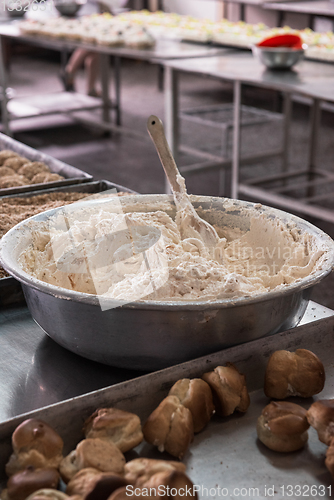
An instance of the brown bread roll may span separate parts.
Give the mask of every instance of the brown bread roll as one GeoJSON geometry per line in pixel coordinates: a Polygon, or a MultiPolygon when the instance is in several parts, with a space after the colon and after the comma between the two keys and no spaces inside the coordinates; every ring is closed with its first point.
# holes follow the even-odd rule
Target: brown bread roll
{"type": "Polygon", "coordinates": [[[186,466],[181,462],[165,460],[161,460],[146,458],[137,458],[126,463],[124,470],[124,476],[129,484],[135,484],[136,486],[140,486],[150,479],[150,477],[158,473],[163,472],[167,472],[169,473],[175,470],[182,472],[186,472],[186,466]]]}
{"type": "Polygon", "coordinates": [[[325,381],[325,372],[323,364],[317,356],[309,350],[303,349],[298,349],[294,352],[290,352],[285,350],[280,350],[273,353],[269,359],[265,374],[264,391],[267,397],[278,399],[284,399],[289,396],[299,396],[307,398],[319,393],[323,389],[325,381]]]}
{"type": "Polygon", "coordinates": [[[325,464],[327,468],[334,479],[334,439],[332,439],[330,443],[326,453],[325,464]]]}
{"type": "Polygon", "coordinates": [[[226,366],[219,366],[214,369],[214,371],[205,373],[202,377],[210,386],[213,394],[213,399],[217,414],[220,416],[226,416],[230,415],[235,411],[246,412],[250,404],[250,400],[246,385],[246,380],[244,375],[240,373],[232,363],[227,363],[226,366]]]}
{"type": "Polygon", "coordinates": [[[94,439],[85,439],[81,441],[73,451],[62,460],[59,469],[62,478],[67,484],[79,470],[87,468],[93,468],[103,472],[110,472],[118,474],[122,474],[124,469],[125,459],[120,450],[112,442],[96,438],[94,439]]]}
{"type": "Polygon", "coordinates": [[[54,468],[36,469],[31,466],[11,476],[7,483],[7,492],[9,500],[24,500],[32,493],[42,488],[51,488],[56,489],[58,486],[60,478],[58,471],[54,468]]]}
{"type": "Polygon", "coordinates": [[[115,408],[102,408],[95,411],[86,421],[84,425],[84,433],[86,438],[97,438],[110,440],[112,442],[124,453],[135,447],[143,441],[143,436],[140,419],[137,415],[115,408]]]}
{"type": "Polygon", "coordinates": [[[307,412],[307,418],[310,425],[317,430],[319,440],[329,446],[334,436],[334,399],[327,400],[320,400],[313,403],[310,407],[307,412]]]}
{"type": "Polygon", "coordinates": [[[262,413],[257,422],[257,431],[258,437],[262,443],[272,450],[280,452],[290,452],[298,450],[304,446],[308,439],[308,435],[307,430],[309,426],[306,415],[306,410],[299,405],[293,403],[282,401],[274,401],[269,404],[263,409],[262,413]]]}
{"type": "Polygon", "coordinates": [[[29,419],[22,422],[15,430],[12,436],[12,440],[13,452],[6,466],[6,473],[9,476],[31,465],[36,468],[52,467],[57,468],[63,458],[62,452],[63,448],[63,441],[59,434],[51,428],[48,424],[41,420],[35,419],[29,419]]]}
{"type": "Polygon", "coordinates": [[[210,387],[204,380],[198,378],[190,379],[185,378],[177,381],[172,387],[169,392],[169,395],[177,396],[181,404],[190,410],[193,418],[194,430],[195,433],[200,432],[207,424],[210,420],[215,410],[212,394],[210,387]]]}
{"type": "Polygon", "coordinates": [[[143,428],[143,432],[145,440],[157,447],[161,452],[166,451],[181,460],[193,439],[194,433],[192,416],[190,410],[184,407],[176,396],[167,396],[152,413],[147,420],[143,428]]]}

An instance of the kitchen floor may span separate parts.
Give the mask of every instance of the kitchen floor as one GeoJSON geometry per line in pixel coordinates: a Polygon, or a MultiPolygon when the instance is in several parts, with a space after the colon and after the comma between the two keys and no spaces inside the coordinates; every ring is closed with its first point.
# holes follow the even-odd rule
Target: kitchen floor
{"type": "MultiPolygon", "coordinates": [[[[95,179],[107,179],[142,193],[163,193],[165,182],[163,170],[154,147],[149,137],[141,139],[114,133],[108,137],[100,129],[79,125],[66,117],[53,117],[17,121],[13,127],[15,131],[14,137],[18,140],[92,174],[95,179]]],[[[122,125],[141,132],[145,135],[147,118],[152,113],[164,119],[164,104],[163,93],[159,88],[160,66],[138,61],[123,60],[121,78],[122,125]]],[[[9,84],[15,91],[15,96],[39,95],[41,100],[46,93],[62,91],[62,84],[59,75],[59,60],[57,54],[47,51],[33,53],[21,47],[14,47],[10,65],[9,84]]],[[[214,79],[195,77],[191,75],[180,75],[180,110],[229,103],[232,99],[232,90],[230,85],[214,79]]],[[[290,169],[304,166],[307,159],[309,126],[308,122],[309,110],[307,104],[295,103],[293,111],[293,124],[291,128],[290,169]]],[[[278,122],[274,120],[266,126],[247,127],[242,136],[243,153],[275,148],[280,143],[282,132],[278,122]]],[[[222,140],[219,130],[204,126],[195,128],[193,122],[181,120],[181,143],[216,153],[221,148],[222,140]]],[[[323,168],[332,169],[334,154],[334,123],[332,111],[324,111],[322,117],[319,152],[317,162],[323,168]]],[[[280,97],[272,91],[246,87],[243,92],[243,103],[248,106],[255,106],[269,114],[276,113],[280,106],[280,97]]],[[[219,172],[208,172],[185,176],[188,192],[195,194],[219,195],[219,172]]],[[[334,277],[333,273],[313,289],[312,299],[334,310],[334,277]]],[[[240,174],[246,178],[278,171],[280,167],[279,159],[271,159],[256,165],[242,167],[240,174]]],[[[76,79],[76,91],[85,94],[85,77],[83,69],[76,79]]],[[[334,237],[334,225],[313,219],[313,223],[334,237]]],[[[179,166],[197,162],[198,158],[180,153],[179,166]]],[[[227,152],[231,150],[231,137],[227,135],[226,142],[227,152]]],[[[111,81],[111,97],[114,89],[111,81]]]]}

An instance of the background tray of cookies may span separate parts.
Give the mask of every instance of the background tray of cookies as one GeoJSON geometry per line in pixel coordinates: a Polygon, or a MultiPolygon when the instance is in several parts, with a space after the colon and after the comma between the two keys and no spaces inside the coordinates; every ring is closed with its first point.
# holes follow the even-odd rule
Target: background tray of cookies
{"type": "Polygon", "coordinates": [[[31,184],[33,178],[32,174],[27,177],[19,172],[19,165],[14,166],[14,175],[12,171],[13,169],[9,163],[8,168],[11,169],[0,173],[0,195],[12,194],[16,194],[33,190],[44,189],[48,187],[67,185],[91,181],[94,178],[90,174],[41,152],[32,148],[1,133],[0,134],[0,169],[4,166],[6,159],[1,157],[3,151],[9,150],[26,159],[30,162],[40,162],[45,164],[49,169],[51,174],[57,174],[63,178],[52,180],[48,183],[45,179],[40,182],[37,181],[31,184]],[[10,182],[13,175],[18,182],[10,182]],[[30,183],[24,185],[24,178],[30,183]],[[16,183],[20,185],[10,185],[16,183]]]}
{"type": "MultiPolygon", "coordinates": [[[[111,190],[120,193],[137,194],[130,189],[107,180],[99,180],[78,184],[74,184],[66,186],[60,186],[41,189],[28,192],[8,195],[0,195],[0,238],[8,230],[17,223],[25,218],[50,208],[54,208],[57,202],[59,207],[66,198],[68,194],[73,194],[73,199],[68,201],[76,201],[76,194],[83,197],[105,192],[111,190]],[[20,200],[24,200],[27,205],[20,205],[20,200]],[[26,208],[26,217],[21,216],[26,208]],[[36,204],[28,202],[35,200],[36,204]]],[[[0,306],[7,306],[14,303],[25,301],[20,283],[16,279],[7,275],[0,264],[0,306]]]]}
{"type": "MultiPolygon", "coordinates": [[[[245,375],[251,402],[246,413],[222,417],[214,416],[204,430],[197,434],[184,457],[188,475],[198,489],[199,498],[237,498],[258,499],[271,498],[280,499],[308,496],[312,498],[331,498],[332,480],[324,462],[327,447],[319,441],[315,430],[310,427],[308,444],[301,450],[290,453],[274,452],[267,448],[257,439],[256,422],[262,410],[269,402],[263,391],[264,375],[268,359],[273,352],[283,349],[294,351],[299,348],[309,349],[317,355],[325,366],[326,382],[323,391],[312,398],[304,399],[297,397],[287,399],[307,408],[316,400],[334,398],[333,350],[334,346],[334,316],[329,316],[276,335],[231,348],[185,363],[127,381],[16,417],[0,424],[0,462],[1,480],[5,481],[4,468],[11,453],[11,434],[20,422],[28,418],[39,418],[51,425],[62,437],[65,443],[64,455],[69,453],[83,437],[82,432],[83,423],[97,408],[115,407],[138,414],[143,423],[166,395],[173,384],[179,379],[199,377],[218,366],[231,362],[245,375]],[[299,491],[306,493],[300,496],[299,491]]],[[[142,456],[154,458],[174,458],[164,453],[160,453],[151,445],[144,442],[132,451],[131,458],[142,456]]]]}

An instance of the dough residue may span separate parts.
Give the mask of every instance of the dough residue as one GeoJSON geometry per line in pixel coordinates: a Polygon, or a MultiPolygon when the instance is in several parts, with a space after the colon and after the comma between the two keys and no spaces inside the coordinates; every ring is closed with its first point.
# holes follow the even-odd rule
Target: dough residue
{"type": "Polygon", "coordinates": [[[45,222],[30,222],[32,242],[21,254],[20,263],[24,270],[38,279],[59,287],[128,302],[141,300],[174,301],[209,301],[250,296],[282,288],[307,276],[322,267],[327,250],[310,233],[299,231],[293,223],[286,224],[278,218],[271,218],[257,209],[247,209],[245,216],[250,220],[249,229],[242,231],[238,228],[216,227],[217,239],[210,246],[202,236],[186,224],[187,216],[180,215],[182,199],[174,219],[161,208],[155,211],[137,205],[135,211],[124,213],[110,201],[85,207],[82,203],[74,210],[75,204],[65,208],[45,222]]]}

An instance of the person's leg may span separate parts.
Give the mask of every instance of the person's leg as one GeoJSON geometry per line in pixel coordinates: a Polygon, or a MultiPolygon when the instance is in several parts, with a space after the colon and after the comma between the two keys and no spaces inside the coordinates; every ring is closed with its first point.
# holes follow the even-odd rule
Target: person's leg
{"type": "Polygon", "coordinates": [[[86,49],[82,49],[78,48],[72,54],[68,62],[65,67],[64,71],[60,75],[62,80],[66,91],[74,91],[74,82],[76,74],[78,70],[83,64],[87,55],[89,53],[86,49]]]}
{"type": "Polygon", "coordinates": [[[96,83],[98,78],[99,72],[99,53],[91,52],[86,55],[85,62],[87,89],[87,94],[93,96],[99,96],[98,92],[96,88],[96,83]]]}

